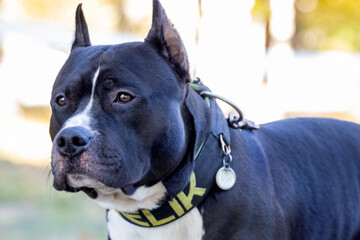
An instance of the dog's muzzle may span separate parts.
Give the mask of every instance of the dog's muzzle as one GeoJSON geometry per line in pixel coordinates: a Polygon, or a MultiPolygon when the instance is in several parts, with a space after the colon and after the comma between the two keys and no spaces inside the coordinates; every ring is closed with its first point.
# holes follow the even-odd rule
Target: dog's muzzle
{"type": "Polygon", "coordinates": [[[54,187],[58,190],[64,190],[72,192],[76,192],[88,186],[75,187],[71,186],[67,181],[67,175],[71,172],[77,172],[76,167],[77,164],[75,163],[76,159],[80,159],[85,150],[90,146],[90,141],[92,137],[92,132],[84,127],[78,126],[64,128],[59,134],[58,134],[54,141],[52,168],[55,179],[54,180],[54,187]]]}

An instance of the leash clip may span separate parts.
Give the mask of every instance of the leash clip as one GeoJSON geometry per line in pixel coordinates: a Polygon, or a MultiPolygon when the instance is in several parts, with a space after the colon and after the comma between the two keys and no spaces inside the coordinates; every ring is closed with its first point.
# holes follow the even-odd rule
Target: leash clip
{"type": "Polygon", "coordinates": [[[227,190],[231,189],[234,185],[236,181],[236,174],[232,168],[231,168],[230,164],[232,161],[231,149],[229,145],[226,144],[223,138],[223,134],[220,134],[219,139],[224,155],[223,160],[223,166],[217,171],[216,178],[216,182],[219,188],[223,190],[227,190]]]}
{"type": "Polygon", "coordinates": [[[219,136],[222,149],[225,155],[230,155],[231,151],[231,150],[230,146],[226,145],[226,144],[223,138],[223,134],[219,134],[221,135],[219,136]]]}

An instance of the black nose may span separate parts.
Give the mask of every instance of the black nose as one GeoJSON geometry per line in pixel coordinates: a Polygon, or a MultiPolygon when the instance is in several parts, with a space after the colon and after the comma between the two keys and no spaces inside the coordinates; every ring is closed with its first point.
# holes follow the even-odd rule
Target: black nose
{"type": "Polygon", "coordinates": [[[90,131],[82,127],[70,127],[62,130],[56,139],[56,143],[58,151],[62,154],[69,157],[73,157],[79,154],[85,149],[89,146],[92,135],[90,131]]]}

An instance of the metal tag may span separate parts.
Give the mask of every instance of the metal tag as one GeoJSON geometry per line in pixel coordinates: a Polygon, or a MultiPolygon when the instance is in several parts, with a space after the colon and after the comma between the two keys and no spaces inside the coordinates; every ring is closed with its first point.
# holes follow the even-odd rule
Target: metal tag
{"type": "Polygon", "coordinates": [[[228,190],[232,188],[235,184],[236,180],[236,175],[232,168],[224,166],[217,171],[216,178],[216,182],[219,188],[223,190],[228,190]]]}

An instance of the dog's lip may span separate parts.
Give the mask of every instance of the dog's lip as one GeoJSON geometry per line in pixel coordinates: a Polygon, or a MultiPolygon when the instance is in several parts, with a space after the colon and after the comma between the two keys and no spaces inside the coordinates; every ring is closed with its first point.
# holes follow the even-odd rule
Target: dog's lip
{"type": "Polygon", "coordinates": [[[60,191],[64,191],[76,193],[77,192],[82,191],[87,194],[90,198],[94,199],[97,198],[98,195],[94,188],[91,188],[86,186],[74,187],[70,185],[67,178],[68,174],[58,174],[54,179],[53,185],[56,190],[60,191]]]}
{"type": "Polygon", "coordinates": [[[66,191],[73,192],[83,191],[85,193],[91,198],[95,199],[99,195],[110,195],[120,191],[126,195],[133,195],[137,188],[135,184],[130,184],[123,186],[117,187],[109,186],[99,179],[90,177],[91,176],[72,170],[65,176],[66,191]],[[79,182],[74,182],[74,180],[79,182]]]}
{"type": "Polygon", "coordinates": [[[131,195],[136,191],[137,187],[136,183],[132,183],[120,186],[108,184],[104,181],[103,180],[98,178],[94,178],[90,175],[81,173],[73,170],[69,172],[66,176],[66,180],[72,188],[79,188],[94,189],[100,194],[108,195],[121,190],[124,194],[129,195],[131,195]],[[92,180],[90,181],[84,181],[82,185],[78,185],[71,183],[71,179],[75,179],[81,181],[85,179],[92,180]]]}
{"type": "Polygon", "coordinates": [[[66,183],[66,179],[64,175],[60,174],[55,175],[54,173],[54,177],[53,186],[56,190],[61,191],[67,191],[68,188],[66,183]]]}
{"type": "Polygon", "coordinates": [[[66,179],[65,180],[65,191],[70,192],[76,193],[77,192],[82,191],[87,194],[90,198],[95,199],[97,198],[98,194],[94,188],[86,187],[87,186],[78,187],[74,187],[70,186],[66,179]]]}
{"type": "Polygon", "coordinates": [[[113,193],[121,190],[121,192],[128,196],[134,194],[137,188],[137,183],[130,183],[125,185],[119,186],[110,184],[106,184],[102,179],[98,179],[97,177],[93,177],[88,171],[86,174],[81,169],[71,168],[66,171],[67,172],[62,174],[58,174],[54,179],[54,183],[53,185],[55,189],[59,191],[76,192],[82,191],[87,194],[90,198],[94,199],[98,197],[99,194],[104,195],[113,194],[113,193]],[[71,182],[70,176],[72,178],[80,181],[85,178],[89,178],[97,181],[97,183],[88,185],[86,182],[81,183],[77,185],[71,182]]]}
{"type": "Polygon", "coordinates": [[[83,187],[75,188],[72,187],[66,183],[66,191],[71,192],[77,192],[82,191],[90,197],[90,198],[95,199],[97,198],[98,194],[94,188],[83,187]]]}
{"type": "MultiPolygon", "coordinates": [[[[64,182],[61,184],[55,184],[54,182],[54,186],[56,190],[70,192],[74,193],[82,191],[83,192],[90,197],[90,198],[95,199],[97,198],[99,194],[105,194],[103,195],[111,194],[111,192],[103,192],[101,188],[103,187],[99,187],[99,189],[92,188],[87,186],[73,187],[68,183],[66,178],[65,176],[64,182]]],[[[129,185],[119,188],[114,188],[114,192],[118,191],[116,190],[121,190],[124,194],[129,196],[135,193],[135,192],[137,188],[135,184],[129,184],[129,185]]],[[[105,185],[103,186],[110,188],[112,188],[105,185]]]]}

